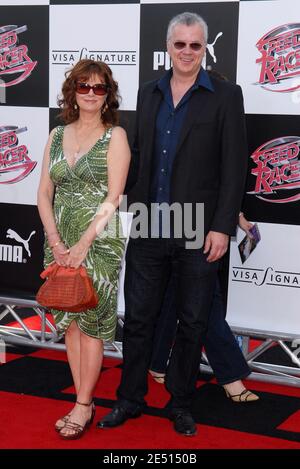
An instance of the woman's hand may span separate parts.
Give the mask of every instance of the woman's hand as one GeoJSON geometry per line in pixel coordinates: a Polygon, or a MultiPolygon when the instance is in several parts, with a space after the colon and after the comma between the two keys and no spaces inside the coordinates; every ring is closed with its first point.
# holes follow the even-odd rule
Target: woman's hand
{"type": "Polygon", "coordinates": [[[52,251],[54,258],[55,262],[59,265],[64,266],[66,266],[67,258],[69,251],[62,241],[57,244],[55,243],[56,244],[52,247],[52,251]]]}
{"type": "Polygon", "coordinates": [[[66,258],[66,265],[73,268],[77,268],[82,264],[86,257],[90,246],[88,243],[82,240],[80,240],[68,250],[68,254],[66,258]]]}
{"type": "Polygon", "coordinates": [[[241,212],[239,216],[239,227],[247,234],[249,238],[253,238],[253,236],[249,230],[253,227],[253,224],[252,224],[245,218],[243,213],[241,212]]]}

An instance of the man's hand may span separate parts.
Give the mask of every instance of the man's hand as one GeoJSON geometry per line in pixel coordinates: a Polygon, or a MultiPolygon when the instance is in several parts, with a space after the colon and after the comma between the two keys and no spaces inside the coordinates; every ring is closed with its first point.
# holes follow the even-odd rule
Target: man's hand
{"type": "Polygon", "coordinates": [[[204,250],[204,254],[209,253],[207,260],[209,262],[213,262],[221,258],[226,252],[228,248],[229,236],[223,233],[211,231],[207,235],[205,241],[204,250]]]}

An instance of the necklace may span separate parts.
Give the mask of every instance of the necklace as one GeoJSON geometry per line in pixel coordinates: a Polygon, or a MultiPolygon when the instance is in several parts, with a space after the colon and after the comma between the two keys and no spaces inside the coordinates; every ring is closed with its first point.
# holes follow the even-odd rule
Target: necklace
{"type": "Polygon", "coordinates": [[[73,164],[76,164],[81,157],[82,156],[87,153],[84,149],[85,148],[85,144],[90,138],[91,140],[91,135],[93,135],[95,131],[100,129],[100,125],[98,123],[98,125],[91,129],[89,129],[88,133],[79,143],[78,136],[76,130],[76,128],[74,128],[74,136],[75,150],[73,154],[73,164]]]}

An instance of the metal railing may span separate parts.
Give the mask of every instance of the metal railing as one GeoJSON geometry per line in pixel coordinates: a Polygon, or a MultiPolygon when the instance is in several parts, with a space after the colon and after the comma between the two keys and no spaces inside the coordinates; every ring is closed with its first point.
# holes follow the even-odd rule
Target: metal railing
{"type": "MultiPolygon", "coordinates": [[[[300,339],[297,335],[282,333],[275,333],[234,327],[232,329],[234,334],[242,337],[242,350],[246,360],[252,372],[248,378],[254,380],[300,387],[300,360],[298,356],[300,353],[300,339]],[[279,345],[291,362],[291,366],[277,364],[275,363],[266,363],[260,360],[261,355],[275,345],[279,345]],[[262,341],[250,351],[249,346],[250,336],[262,341]]],[[[6,344],[22,345],[57,350],[65,350],[65,345],[63,342],[63,336],[59,335],[51,321],[47,318],[45,309],[43,308],[35,301],[24,298],[15,298],[11,296],[0,296],[0,307],[2,310],[0,314],[0,340],[6,344]],[[22,317],[24,308],[28,308],[40,318],[40,329],[35,329],[31,328],[26,325],[26,320],[22,317]],[[9,318],[18,323],[18,327],[11,325],[11,321],[7,321],[9,318]]],[[[122,359],[122,342],[118,341],[105,343],[104,350],[104,355],[108,357],[122,359]]],[[[209,373],[214,373],[209,364],[206,355],[203,352],[200,370],[209,373]]],[[[120,312],[118,315],[118,325],[123,328],[124,317],[124,313],[120,312]]]]}

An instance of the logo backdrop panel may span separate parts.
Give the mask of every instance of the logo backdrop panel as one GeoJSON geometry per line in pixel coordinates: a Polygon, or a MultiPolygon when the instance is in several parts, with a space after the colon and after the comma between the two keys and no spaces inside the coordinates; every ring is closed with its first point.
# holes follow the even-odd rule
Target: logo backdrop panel
{"type": "Polygon", "coordinates": [[[22,106],[48,106],[48,92],[49,84],[48,79],[49,75],[48,70],[49,44],[49,6],[26,6],[10,7],[0,6],[0,55],[1,59],[0,66],[0,89],[5,88],[5,99],[1,99],[2,104],[22,106]]]}
{"type": "Polygon", "coordinates": [[[35,205],[37,200],[37,192],[44,149],[48,138],[49,114],[48,108],[31,108],[1,107],[0,112],[0,202],[35,205]]]}
{"type": "Polygon", "coordinates": [[[50,107],[57,107],[57,95],[60,93],[65,71],[69,69],[81,58],[88,58],[105,61],[112,69],[114,78],[118,81],[122,98],[121,109],[135,110],[138,84],[139,40],[139,27],[140,5],[81,5],[63,6],[50,6],[50,107]]]}
{"type": "Polygon", "coordinates": [[[214,69],[222,73],[230,80],[235,82],[236,78],[236,65],[238,22],[238,2],[228,3],[217,2],[207,3],[180,3],[164,5],[141,5],[141,37],[140,80],[142,82],[158,78],[170,67],[170,60],[166,50],[166,37],[167,27],[170,19],[177,14],[187,11],[191,11],[200,14],[204,18],[208,25],[209,34],[207,51],[206,56],[206,66],[214,69]]]}
{"type": "Polygon", "coordinates": [[[37,289],[41,283],[39,276],[43,266],[43,231],[36,206],[9,204],[0,204],[1,214],[4,214],[1,219],[0,234],[0,263],[1,291],[7,293],[15,292],[16,295],[23,295],[19,292],[27,292],[32,295],[37,289]]]}
{"type": "Polygon", "coordinates": [[[300,164],[299,160],[300,128],[300,116],[282,116],[248,115],[246,119],[249,145],[249,168],[246,186],[245,205],[245,211],[248,218],[272,223],[299,224],[300,202],[300,164]]]}
{"type": "Polygon", "coordinates": [[[245,101],[245,109],[247,113],[264,114],[299,114],[300,82],[300,3],[292,0],[285,1],[263,2],[256,1],[252,2],[241,2],[240,9],[238,47],[238,66],[237,81],[242,85],[245,101]]]}

